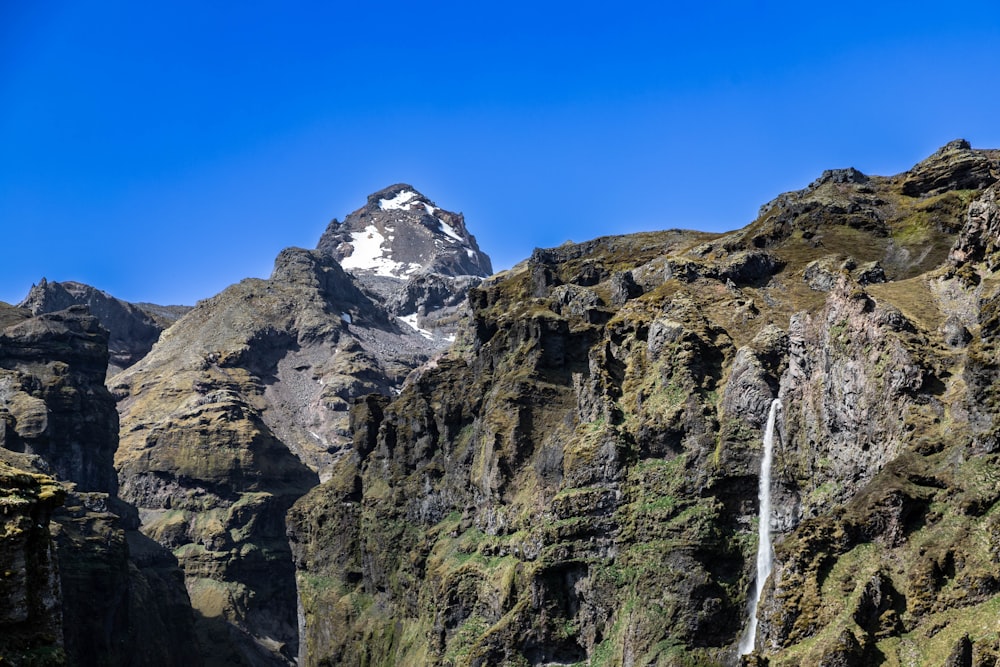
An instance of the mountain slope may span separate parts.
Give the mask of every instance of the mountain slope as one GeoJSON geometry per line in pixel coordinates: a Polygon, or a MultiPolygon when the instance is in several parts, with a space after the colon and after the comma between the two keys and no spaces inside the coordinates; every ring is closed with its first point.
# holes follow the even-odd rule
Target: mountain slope
{"type": "Polygon", "coordinates": [[[1000,652],[991,618],[1000,598],[995,549],[997,409],[992,398],[997,377],[995,239],[1000,226],[995,190],[1000,154],[954,141],[905,174],[879,178],[848,169],[827,172],[808,188],[776,198],[747,228],[723,235],[669,232],[613,237],[542,251],[470,292],[472,316],[447,354],[412,378],[397,398],[360,401],[352,410],[353,448],[335,464],[330,478],[292,506],[289,520],[304,622],[299,664],[590,665],[735,664],[753,581],[757,520],[771,520],[776,532],[776,568],[764,591],[756,653],[743,660],[760,664],[972,664],[994,664],[1000,652]],[[767,406],[781,398],[774,469],[774,515],[757,518],[757,479],[767,406]]]}
{"type": "Polygon", "coordinates": [[[247,279],[200,303],[165,333],[147,356],[109,381],[121,415],[121,444],[116,456],[122,496],[139,507],[143,533],[172,550],[185,569],[188,592],[202,620],[199,626],[210,664],[289,664],[298,653],[296,588],[284,517],[289,505],[330,474],[331,467],[352,444],[348,416],[351,401],[366,394],[396,394],[408,374],[446,344],[467,290],[479,277],[426,272],[430,269],[469,270],[490,261],[476,249],[459,216],[436,209],[435,226],[449,220],[458,241],[420,217],[390,208],[391,217],[380,216],[375,194],[375,211],[349,215],[344,224],[334,223],[342,234],[354,234],[355,220],[384,226],[390,219],[399,238],[423,239],[424,247],[415,255],[416,243],[367,246],[365,264],[349,249],[331,250],[329,229],[316,250],[290,248],[280,252],[269,280],[247,279]],[[407,294],[419,296],[423,310],[405,311],[391,311],[389,301],[407,301],[407,294]],[[406,277],[381,275],[387,265],[413,267],[406,277]]]}

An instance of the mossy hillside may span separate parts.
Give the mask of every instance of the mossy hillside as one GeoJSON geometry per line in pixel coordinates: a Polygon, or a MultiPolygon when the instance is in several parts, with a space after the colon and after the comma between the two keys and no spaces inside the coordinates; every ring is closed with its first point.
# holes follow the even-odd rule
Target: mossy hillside
{"type": "Polygon", "coordinates": [[[828,171],[805,189],[784,194],[764,206],[758,219],[745,228],[727,236],[722,245],[728,252],[737,248],[766,247],[787,262],[800,266],[829,255],[851,256],[860,263],[876,261],[882,264],[891,280],[909,278],[939,266],[946,258],[970,202],[991,181],[989,176],[960,183],[975,188],[943,189],[925,193],[909,186],[907,173],[889,177],[871,176],[849,169],[828,171]]]}
{"type": "MultiPolygon", "coordinates": [[[[765,407],[780,387],[790,392],[781,419],[776,491],[785,546],[779,548],[780,573],[764,599],[763,654],[776,661],[879,658],[916,615],[902,600],[934,599],[948,585],[930,584],[956,567],[940,549],[925,550],[923,585],[907,584],[879,558],[896,553],[953,478],[930,469],[944,459],[950,438],[979,430],[978,453],[993,446],[993,422],[970,420],[962,399],[969,386],[988,387],[996,355],[971,344],[978,366],[966,373],[967,355],[941,334],[946,320],[981,297],[969,295],[985,281],[922,272],[943,262],[962,223],[962,209],[983,184],[963,177],[952,182],[936,167],[923,176],[869,177],[855,173],[830,173],[806,190],[779,198],[749,228],[723,236],[674,232],[607,239],[546,250],[470,292],[472,312],[461,349],[425,371],[364,430],[375,434],[337,476],[295,505],[292,534],[306,537],[296,549],[300,584],[316,605],[305,604],[308,661],[388,663],[413,659],[432,664],[729,664],[742,625],[755,545],[756,475],[765,407]],[[806,281],[808,263],[828,257],[833,279],[824,292],[806,281]],[[891,282],[866,286],[851,268],[877,260],[891,282]],[[856,585],[845,578],[853,571],[868,578],[856,585]]],[[[975,484],[975,498],[987,493],[984,481],[975,484]]],[[[988,502],[967,498],[968,508],[988,502]]]]}
{"type": "Polygon", "coordinates": [[[796,610],[797,616],[784,646],[770,648],[772,664],[791,665],[810,660],[807,656],[820,654],[845,631],[853,635],[869,661],[887,664],[943,664],[962,636],[968,635],[982,660],[997,659],[997,627],[984,612],[997,606],[1000,593],[996,572],[998,557],[996,546],[998,489],[995,454],[959,461],[953,454],[964,445],[955,444],[927,457],[915,453],[904,456],[877,476],[862,494],[842,509],[832,522],[817,520],[806,524],[779,547],[778,558],[785,573],[802,572],[803,579],[784,578],[776,607],[796,610]],[[880,576],[879,595],[872,596],[872,580],[880,576]],[[814,525],[812,532],[803,532],[807,525],[814,525]]]}
{"type": "MultiPolygon", "coordinates": [[[[305,554],[328,551],[324,559],[300,556],[299,582],[315,607],[306,606],[309,656],[349,656],[358,642],[369,652],[404,662],[426,651],[428,646],[405,638],[430,634],[433,655],[444,664],[529,663],[536,658],[577,660],[602,643],[613,626],[627,629],[617,640],[638,641],[651,656],[660,650],[664,618],[681,637],[707,636],[709,611],[722,604],[735,620],[741,606],[749,531],[722,517],[728,499],[697,497],[702,481],[690,482],[696,463],[714,450],[715,379],[723,374],[726,355],[715,352],[723,330],[700,315],[695,301],[678,311],[678,340],[657,347],[655,358],[643,361],[638,349],[648,347],[649,317],[664,307],[662,291],[639,297],[612,317],[596,284],[591,308],[578,312],[542,296],[506,303],[506,295],[527,287],[500,283],[482,288],[478,304],[505,319],[497,328],[478,310],[472,315],[488,338],[477,338],[478,352],[467,362],[453,359],[423,373],[386,411],[375,448],[360,465],[360,483],[328,482],[295,505],[293,534],[311,535],[305,554]],[[660,600],[655,610],[618,620],[615,609],[637,595],[660,600]],[[347,536],[321,544],[316,515],[337,526],[356,525],[347,536]],[[671,442],[675,456],[642,451],[638,438],[671,442]],[[359,582],[322,562],[364,562],[359,582]],[[444,620],[428,621],[430,609],[444,609],[444,620]],[[677,411],[664,427],[659,419],[669,406],[677,411]],[[329,596],[314,584],[332,579],[329,596]],[[383,600],[393,612],[383,612],[369,600],[383,600]],[[399,632],[384,632],[390,618],[399,632]],[[691,457],[675,455],[694,446],[691,457]]],[[[516,283],[532,272],[527,269],[510,277],[516,283]]],[[[359,469],[354,459],[341,465],[359,469]]]]}

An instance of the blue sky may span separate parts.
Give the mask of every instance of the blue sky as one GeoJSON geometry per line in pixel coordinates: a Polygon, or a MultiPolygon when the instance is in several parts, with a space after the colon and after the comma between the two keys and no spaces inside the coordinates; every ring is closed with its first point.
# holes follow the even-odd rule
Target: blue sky
{"type": "Polygon", "coordinates": [[[0,300],[16,303],[39,278],[84,281],[133,302],[194,303],[247,276],[267,277],[277,252],[290,245],[313,247],[328,222],[361,206],[369,193],[395,182],[409,182],[446,209],[460,210],[497,269],[509,267],[538,247],[639,230],[681,227],[724,231],[752,221],[759,206],[783,191],[803,187],[826,168],[854,166],[869,174],[903,171],[951,139],[965,137],[978,147],[1000,147],[1000,5],[994,2],[930,3],[617,2],[239,3],[0,0],[0,216],[4,252],[0,267],[0,300]]]}

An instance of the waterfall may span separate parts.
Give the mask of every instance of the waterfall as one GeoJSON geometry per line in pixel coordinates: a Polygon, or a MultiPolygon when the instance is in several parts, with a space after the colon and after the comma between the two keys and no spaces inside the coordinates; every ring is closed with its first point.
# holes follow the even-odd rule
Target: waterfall
{"type": "Polygon", "coordinates": [[[749,603],[750,614],[747,627],[738,646],[739,655],[749,655],[754,649],[758,622],[757,609],[765,583],[771,573],[773,565],[773,547],[771,537],[771,473],[775,424],[777,411],[781,406],[780,400],[776,399],[771,402],[764,435],[758,494],[759,504],[758,535],[755,588],[749,603]]]}

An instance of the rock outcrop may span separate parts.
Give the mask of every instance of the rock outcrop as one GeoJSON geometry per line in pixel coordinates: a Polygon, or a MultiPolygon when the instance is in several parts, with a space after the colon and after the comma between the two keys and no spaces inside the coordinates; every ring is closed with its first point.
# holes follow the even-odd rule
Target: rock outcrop
{"type": "Polygon", "coordinates": [[[0,425],[0,448],[38,456],[45,461],[56,478],[73,482],[80,491],[95,491],[113,495],[119,486],[112,462],[117,444],[118,421],[112,397],[104,385],[108,355],[107,334],[83,307],[76,306],[68,310],[24,319],[0,330],[0,425]]]}
{"type": "Polygon", "coordinates": [[[152,664],[201,665],[201,652],[194,633],[194,618],[175,559],[163,548],[147,542],[137,531],[136,510],[118,499],[113,457],[118,442],[118,420],[114,401],[104,384],[108,357],[107,334],[82,305],[32,318],[30,310],[0,306],[0,521],[0,584],[4,589],[0,637],[0,658],[13,664],[128,665],[140,654],[152,664]]]}
{"type": "Polygon", "coordinates": [[[64,310],[76,305],[86,306],[89,311],[110,334],[108,345],[110,355],[107,372],[109,377],[130,366],[146,355],[159,337],[160,333],[190,309],[183,306],[159,306],[152,304],[134,304],[123,301],[93,287],[78,282],[50,282],[43,278],[29,293],[19,305],[36,315],[64,310]]]}
{"type": "Polygon", "coordinates": [[[995,151],[975,151],[966,140],[957,140],[947,144],[911,170],[902,183],[902,194],[913,197],[937,195],[950,190],[981,190],[996,181],[998,177],[995,151]]]}

